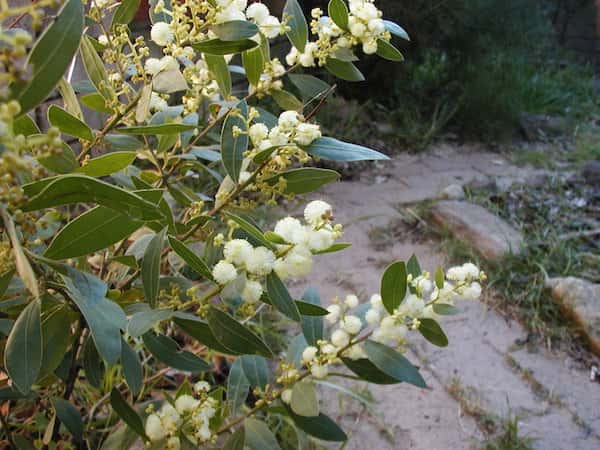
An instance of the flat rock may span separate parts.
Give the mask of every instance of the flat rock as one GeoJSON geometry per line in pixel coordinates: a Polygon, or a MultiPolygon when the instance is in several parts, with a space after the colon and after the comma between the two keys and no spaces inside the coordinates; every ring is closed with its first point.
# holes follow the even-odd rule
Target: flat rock
{"type": "Polygon", "coordinates": [[[552,295],[555,300],[559,302],[567,313],[571,315],[581,328],[588,340],[593,351],[600,355],[600,284],[595,284],[585,280],[574,277],[568,277],[564,278],[552,278],[547,281],[547,286],[552,289],[552,295]]]}
{"type": "Polygon", "coordinates": [[[450,200],[461,200],[465,198],[465,193],[463,187],[459,184],[450,184],[444,188],[441,192],[442,198],[450,200]]]}
{"type": "Polygon", "coordinates": [[[596,185],[596,186],[600,185],[600,160],[593,160],[586,162],[582,169],[582,174],[586,182],[591,185],[596,185]]]}
{"type": "Polygon", "coordinates": [[[522,235],[503,220],[482,207],[465,201],[457,201],[450,200],[438,202],[431,208],[431,218],[437,225],[447,229],[457,238],[466,242],[474,247],[481,255],[490,260],[499,260],[509,253],[519,253],[523,244],[522,235]]]}

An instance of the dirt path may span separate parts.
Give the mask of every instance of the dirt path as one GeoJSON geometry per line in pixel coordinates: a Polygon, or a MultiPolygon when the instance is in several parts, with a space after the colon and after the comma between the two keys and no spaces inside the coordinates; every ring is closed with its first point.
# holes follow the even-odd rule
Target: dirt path
{"type": "MultiPolygon", "coordinates": [[[[441,350],[417,339],[408,357],[421,367],[431,390],[420,390],[407,386],[352,386],[377,400],[376,412],[364,411],[360,402],[329,393],[328,410],[338,417],[353,437],[347,449],[423,449],[432,450],[481,448],[485,425],[501,423],[510,415],[519,417],[520,434],[534,438],[533,448],[543,450],[583,450],[600,448],[600,385],[590,383],[587,372],[580,370],[564,355],[548,354],[543,348],[531,349],[517,345],[526,341],[527,333],[517,322],[510,323],[478,301],[460,304],[465,313],[445,320],[443,326],[450,339],[450,347],[441,350]]],[[[378,290],[382,269],[393,260],[408,258],[416,253],[425,269],[432,270],[445,261],[435,242],[415,243],[411,236],[390,242],[389,247],[374,249],[369,235],[375,229],[385,233],[386,227],[399,217],[396,205],[433,198],[444,187],[452,183],[464,184],[475,179],[500,178],[500,182],[531,180],[537,177],[538,171],[513,166],[496,154],[439,147],[425,156],[404,156],[374,171],[362,174],[359,181],[337,183],[330,186],[318,196],[334,205],[337,220],[345,225],[345,239],[354,245],[341,253],[321,257],[313,273],[314,283],[320,286],[324,302],[335,296],[355,292],[364,298],[378,290]]]]}

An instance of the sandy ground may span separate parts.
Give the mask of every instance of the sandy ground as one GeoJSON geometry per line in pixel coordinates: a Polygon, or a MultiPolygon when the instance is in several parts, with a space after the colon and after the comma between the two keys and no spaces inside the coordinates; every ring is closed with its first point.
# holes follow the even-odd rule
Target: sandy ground
{"type": "MultiPolygon", "coordinates": [[[[422,449],[432,450],[481,448],[485,438],[482,428],[487,419],[501,421],[510,416],[518,416],[521,434],[535,439],[532,447],[542,450],[575,450],[600,449],[600,385],[589,381],[588,372],[581,369],[566,355],[549,353],[543,348],[524,348],[516,344],[525,341],[527,333],[517,322],[509,322],[479,301],[460,304],[465,313],[447,319],[442,323],[450,339],[449,348],[439,349],[418,338],[414,341],[408,357],[421,368],[430,390],[422,390],[406,385],[378,386],[343,383],[348,388],[360,391],[376,400],[374,410],[367,409],[359,402],[335,390],[326,389],[326,409],[342,423],[352,438],[346,449],[422,449]]],[[[345,225],[345,240],[354,244],[344,252],[320,257],[311,278],[312,282],[319,287],[324,303],[335,296],[356,293],[364,297],[378,291],[381,273],[386,264],[398,259],[407,260],[414,252],[425,269],[433,270],[445,260],[435,242],[416,240],[411,236],[394,240],[385,248],[373,248],[369,233],[374,229],[384,230],[399,217],[397,205],[434,198],[442,188],[452,183],[464,184],[475,180],[498,179],[502,182],[533,182],[541,174],[536,170],[513,166],[500,155],[473,149],[455,149],[440,146],[425,155],[405,155],[361,174],[359,180],[330,185],[316,196],[334,204],[336,219],[345,225]]],[[[300,282],[295,288],[299,293],[304,287],[300,282]]]]}

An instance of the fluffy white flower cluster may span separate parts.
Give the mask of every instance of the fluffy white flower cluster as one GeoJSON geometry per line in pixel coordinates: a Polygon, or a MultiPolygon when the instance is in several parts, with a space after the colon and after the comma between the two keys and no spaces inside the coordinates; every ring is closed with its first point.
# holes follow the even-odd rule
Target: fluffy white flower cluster
{"type": "Polygon", "coordinates": [[[170,55],[167,55],[159,59],[157,58],[148,58],[145,62],[144,66],[144,70],[149,74],[154,76],[164,71],[175,70],[179,69],[180,65],[177,59],[170,55]]]}
{"type": "Polygon", "coordinates": [[[312,67],[318,64],[323,65],[330,56],[335,57],[337,52],[352,49],[356,46],[361,46],[364,54],[373,54],[377,52],[378,46],[377,41],[381,39],[389,41],[391,36],[386,30],[385,23],[382,18],[382,13],[374,4],[374,0],[349,0],[348,29],[343,31],[330,17],[323,15],[323,11],[319,8],[313,9],[311,13],[313,20],[311,24],[311,30],[317,37],[316,41],[307,43],[303,51],[293,47],[286,57],[288,65],[300,64],[304,67],[312,67]]]}
{"type": "Polygon", "coordinates": [[[267,6],[263,3],[251,3],[246,10],[246,17],[258,25],[260,32],[269,39],[272,39],[285,32],[285,27],[280,23],[279,19],[271,14],[267,6]]]}
{"type": "Polygon", "coordinates": [[[318,341],[317,346],[307,346],[302,355],[302,362],[310,371],[314,378],[325,378],[329,372],[328,366],[337,362],[339,356],[352,359],[366,358],[360,342],[352,344],[360,333],[370,328],[370,339],[388,345],[401,348],[406,345],[406,337],[409,331],[418,329],[421,319],[430,318],[435,319],[439,318],[432,306],[437,303],[450,304],[459,299],[473,300],[478,298],[481,293],[480,281],[486,280],[485,274],[472,264],[468,263],[462,266],[452,268],[448,270],[442,289],[438,289],[430,279],[429,273],[425,272],[417,277],[407,276],[407,283],[412,287],[398,308],[391,315],[385,310],[380,293],[370,296],[369,308],[364,315],[364,322],[354,310],[361,305],[357,295],[348,295],[342,302],[338,297],[327,307],[328,315],[324,318],[332,327],[329,340],[318,341]]]}
{"type": "Polygon", "coordinates": [[[343,302],[339,299],[335,299],[333,304],[328,307],[329,314],[325,318],[329,324],[336,327],[331,331],[330,340],[322,340],[318,341],[317,346],[310,346],[306,347],[302,354],[302,362],[310,371],[313,377],[319,379],[325,378],[329,372],[329,365],[337,363],[339,356],[355,359],[364,358],[365,355],[360,345],[350,345],[353,339],[360,333],[363,328],[363,322],[357,314],[352,314],[352,310],[359,306],[359,298],[355,295],[348,295],[343,302]]]}
{"type": "MultiPolygon", "coordinates": [[[[382,18],[382,12],[375,7],[374,0],[349,0],[349,8],[350,12],[348,22],[349,29],[353,39],[351,39],[348,46],[350,46],[355,38],[360,43],[365,54],[374,54],[377,50],[377,39],[386,39],[386,31],[385,24],[382,18]]],[[[344,42],[338,42],[338,45],[343,46],[344,42]]],[[[390,36],[387,36],[388,41],[390,36]]]]}
{"type": "Polygon", "coordinates": [[[304,122],[302,117],[297,111],[283,111],[278,118],[278,125],[270,129],[263,123],[256,123],[251,126],[248,131],[251,142],[257,152],[269,149],[278,146],[285,146],[294,145],[307,146],[322,136],[319,125],[304,122]]]}
{"type": "Polygon", "coordinates": [[[167,401],[163,404],[159,411],[150,413],[147,418],[145,426],[146,435],[152,442],[165,441],[165,450],[179,450],[181,446],[179,435],[184,434],[188,440],[195,444],[199,444],[213,440],[215,436],[210,428],[210,420],[216,415],[218,404],[217,400],[209,396],[210,385],[206,382],[200,381],[194,387],[197,397],[186,394],[181,395],[175,399],[174,405],[167,401]]]}
{"type": "Polygon", "coordinates": [[[237,279],[239,275],[243,272],[246,278],[245,286],[240,294],[243,301],[250,303],[256,303],[260,298],[263,292],[262,279],[274,270],[281,279],[297,278],[308,275],[312,269],[313,263],[313,252],[319,252],[332,246],[337,238],[341,237],[341,226],[331,225],[332,215],[332,207],[325,202],[318,200],[308,204],[304,211],[306,225],[294,217],[287,217],[277,222],[274,231],[286,244],[276,244],[275,252],[263,246],[254,247],[244,239],[233,239],[226,242],[223,251],[224,258],[213,267],[212,274],[216,282],[222,285],[226,285],[237,279]]]}
{"type": "Polygon", "coordinates": [[[450,268],[447,272],[441,289],[430,280],[430,274],[426,272],[415,278],[409,275],[407,280],[412,288],[412,292],[408,292],[401,304],[391,315],[384,309],[380,295],[375,295],[370,299],[371,306],[365,316],[366,321],[374,328],[372,338],[375,341],[392,345],[401,346],[405,344],[405,338],[409,330],[419,328],[420,319],[428,318],[433,319],[439,318],[434,309],[434,304],[444,304],[451,305],[457,300],[476,300],[481,294],[481,286],[479,282],[485,280],[485,275],[473,263],[468,263],[461,266],[450,268]]]}
{"type": "Polygon", "coordinates": [[[256,86],[250,84],[248,88],[250,94],[256,92],[259,97],[264,93],[268,93],[273,90],[281,90],[283,87],[283,83],[281,80],[286,71],[284,66],[283,66],[278,58],[275,58],[266,63],[263,71],[256,86]]]}
{"type": "Polygon", "coordinates": [[[169,24],[165,22],[157,22],[152,25],[150,36],[152,41],[153,41],[159,46],[163,47],[173,42],[175,37],[174,33],[169,24]]]}

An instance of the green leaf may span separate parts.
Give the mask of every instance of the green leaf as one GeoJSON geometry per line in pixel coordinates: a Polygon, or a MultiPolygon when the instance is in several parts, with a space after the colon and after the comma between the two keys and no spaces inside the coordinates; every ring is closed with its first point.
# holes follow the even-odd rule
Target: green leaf
{"type": "Polygon", "coordinates": [[[90,37],[86,35],[81,41],[80,51],[84,67],[89,79],[95,87],[98,92],[105,98],[110,100],[112,97],[112,90],[104,64],[102,60],[98,54],[90,37]]]}
{"type": "Polygon", "coordinates": [[[349,12],[347,6],[343,0],[330,0],[328,7],[328,12],[330,17],[337,26],[344,30],[348,30],[348,16],[349,12]]]}
{"type": "Polygon", "coordinates": [[[319,415],[319,404],[317,396],[317,392],[314,383],[307,381],[302,381],[295,384],[292,389],[292,395],[290,405],[292,411],[299,416],[310,417],[314,417],[319,415]]]}
{"type": "Polygon", "coordinates": [[[227,381],[227,400],[234,414],[245,402],[249,392],[250,384],[245,375],[241,363],[241,358],[237,358],[231,365],[227,381]]]}
{"type": "Polygon", "coordinates": [[[37,157],[38,162],[44,167],[52,172],[63,174],[72,172],[79,167],[79,165],[73,152],[70,146],[63,142],[62,145],[62,149],[60,153],[52,154],[45,156],[41,156],[37,157]]]}
{"type": "Polygon", "coordinates": [[[235,20],[211,26],[211,29],[220,40],[225,41],[234,41],[252,37],[259,32],[258,26],[252,22],[244,20],[235,20]]]}
{"type": "Polygon", "coordinates": [[[324,441],[341,442],[346,441],[348,438],[344,431],[330,418],[326,415],[322,413],[315,417],[307,417],[298,415],[288,409],[289,414],[296,426],[308,434],[324,441]]]}
{"type": "Polygon", "coordinates": [[[121,361],[123,374],[131,392],[135,396],[139,395],[143,386],[143,369],[137,352],[126,342],[122,340],[121,361]]]}
{"type": "Polygon", "coordinates": [[[378,39],[377,42],[378,47],[377,50],[377,54],[383,58],[391,61],[400,62],[404,60],[404,56],[402,54],[398,49],[388,42],[382,39],[378,39]]]}
{"type": "Polygon", "coordinates": [[[214,150],[218,150],[221,148],[218,146],[213,146],[205,147],[193,146],[191,150],[187,153],[193,156],[198,159],[206,160],[212,162],[219,161],[221,160],[221,156],[220,152],[214,150]]]}
{"type": "Polygon", "coordinates": [[[420,321],[419,330],[422,335],[431,343],[439,347],[447,347],[449,342],[447,337],[443,330],[440,326],[435,320],[428,318],[421,318],[420,321]]]}
{"type": "Polygon", "coordinates": [[[272,97],[280,108],[284,110],[290,110],[301,111],[304,106],[302,101],[301,101],[292,94],[284,90],[272,90],[270,93],[272,97]]]}
{"type": "Polygon", "coordinates": [[[98,388],[102,387],[105,370],[103,362],[96,348],[92,337],[89,337],[84,344],[83,355],[83,368],[88,382],[94,387],[98,388]]]}
{"type": "Polygon", "coordinates": [[[296,300],[295,302],[301,315],[304,316],[325,316],[329,314],[329,313],[326,309],[321,307],[322,306],[317,305],[307,302],[296,300]]]}
{"type": "Polygon", "coordinates": [[[51,401],[57,416],[77,441],[83,441],[84,425],[80,413],[76,407],[67,400],[57,397],[52,397],[51,401]]]}
{"type": "Polygon", "coordinates": [[[20,239],[17,233],[13,219],[8,213],[2,204],[0,204],[0,211],[4,224],[5,231],[8,235],[13,251],[13,257],[17,273],[25,286],[36,299],[40,297],[40,293],[36,276],[27,257],[26,256],[22,247],[20,239]]]}
{"type": "Polygon", "coordinates": [[[436,314],[443,315],[455,315],[461,313],[461,310],[453,305],[449,304],[439,303],[434,303],[433,306],[433,310],[436,314]]]}
{"type": "Polygon", "coordinates": [[[329,72],[340,79],[352,82],[360,82],[365,80],[364,76],[356,66],[352,62],[344,61],[334,58],[328,58],[326,62],[325,67],[329,72]]]}
{"type": "Polygon", "coordinates": [[[328,169],[312,168],[298,168],[277,174],[264,181],[274,186],[282,178],[286,181],[285,185],[284,194],[303,194],[316,191],[324,185],[338,180],[340,176],[336,171],[328,169]]]}
{"type": "Polygon", "coordinates": [[[110,402],[113,409],[120,418],[134,431],[145,440],[149,440],[146,436],[143,423],[141,418],[138,414],[127,402],[116,388],[113,388],[110,394],[110,402]]]}
{"type": "Polygon", "coordinates": [[[25,395],[20,392],[13,386],[2,386],[4,387],[0,387],[0,400],[16,400],[20,399],[27,398],[27,395],[25,395]]]}
{"type": "Polygon", "coordinates": [[[134,18],[138,9],[140,4],[140,0],[122,0],[120,5],[116,10],[112,18],[111,25],[111,29],[115,29],[117,25],[122,24],[129,24],[134,18]]]}
{"type": "Polygon", "coordinates": [[[271,157],[272,154],[278,149],[284,147],[282,146],[273,146],[266,149],[260,151],[254,156],[253,161],[256,164],[261,164],[271,157]]]}
{"type": "Polygon", "coordinates": [[[58,89],[63,100],[64,106],[66,111],[67,111],[78,119],[83,119],[83,114],[80,106],[75,92],[71,84],[62,76],[58,84],[58,89]]]}
{"type": "Polygon", "coordinates": [[[238,182],[244,156],[244,152],[248,149],[249,138],[247,133],[243,133],[236,137],[233,132],[235,126],[243,132],[247,132],[245,121],[243,118],[247,118],[248,112],[248,105],[244,99],[235,106],[234,112],[230,112],[225,121],[222,129],[221,138],[221,152],[223,165],[227,173],[236,184],[238,182]]]}
{"type": "Polygon", "coordinates": [[[393,22],[388,20],[384,20],[385,27],[387,31],[388,31],[392,34],[403,39],[410,41],[410,38],[408,34],[402,27],[397,24],[393,22]]]}
{"type": "Polygon", "coordinates": [[[138,312],[132,315],[129,321],[127,328],[128,334],[132,337],[136,338],[141,336],[153,328],[156,324],[169,319],[173,316],[173,310],[169,309],[150,309],[138,312]]]}
{"type": "Polygon", "coordinates": [[[64,259],[84,256],[107,247],[126,238],[143,225],[141,221],[133,220],[126,216],[117,213],[113,210],[103,206],[98,206],[87,211],[70,222],[58,232],[44,254],[45,257],[53,259],[64,259]]]}
{"type": "Polygon", "coordinates": [[[219,342],[212,332],[207,322],[201,320],[196,317],[185,318],[176,316],[174,322],[186,333],[207,347],[220,353],[236,355],[236,354],[240,354],[226,347],[219,342]]]}
{"type": "Polygon", "coordinates": [[[252,387],[260,387],[262,390],[268,383],[268,368],[267,361],[264,357],[255,355],[243,355],[238,359],[240,362],[245,376],[252,387]]]}
{"type": "Polygon", "coordinates": [[[14,323],[14,321],[9,319],[0,318],[0,334],[7,336],[10,334],[10,330],[11,330],[14,323]]]}
{"type": "Polygon", "coordinates": [[[67,276],[62,277],[71,298],[83,315],[88,325],[96,347],[99,353],[109,366],[117,362],[121,353],[121,337],[120,330],[125,328],[127,320],[125,315],[120,306],[106,298],[107,286],[103,281],[90,274],[78,271],[65,265],[67,276]]]}
{"type": "Polygon", "coordinates": [[[38,379],[41,379],[47,375],[51,374],[59,366],[63,359],[71,342],[71,322],[69,316],[68,309],[65,305],[54,308],[45,315],[42,322],[42,340],[43,344],[42,359],[38,379]]]}
{"type": "Polygon", "coordinates": [[[51,105],[48,110],[48,120],[50,124],[58,128],[63,133],[88,141],[92,141],[94,137],[92,130],[84,122],[63,109],[56,105],[51,105]]]}
{"type": "Polygon", "coordinates": [[[140,437],[127,426],[124,424],[115,429],[113,428],[106,439],[102,444],[99,450],[129,450],[136,447],[135,446],[140,437]]]}
{"type": "Polygon", "coordinates": [[[22,186],[30,201],[24,206],[23,211],[32,211],[75,203],[96,203],[128,215],[133,218],[145,220],[162,219],[162,214],[154,204],[131,192],[94,178],[76,174],[69,174],[32,183],[22,186]]]}
{"type": "Polygon", "coordinates": [[[8,288],[13,277],[15,272],[15,270],[14,269],[6,272],[1,275],[0,276],[0,300],[8,288]]]}
{"type": "Polygon", "coordinates": [[[389,384],[398,384],[400,381],[386,374],[376,367],[372,362],[367,359],[360,359],[354,360],[347,358],[342,358],[342,360],[347,367],[354,373],[362,379],[371,383],[384,385],[389,384]]]}
{"type": "Polygon", "coordinates": [[[75,171],[91,177],[104,177],[124,169],[128,166],[135,160],[136,156],[135,152],[112,152],[90,160],[86,165],[75,171]]]}
{"type": "Polygon", "coordinates": [[[83,31],[84,21],[84,9],[81,0],[68,0],[57,14],[57,19],[47,28],[34,45],[28,57],[27,66],[33,68],[27,83],[20,83],[13,85],[13,96],[20,102],[22,115],[42,102],[52,91],[58,83],[70,64],[79,45],[83,31]]]}
{"type": "Polygon", "coordinates": [[[20,435],[13,435],[13,441],[14,439],[16,445],[19,450],[36,450],[36,447],[29,440],[24,437],[20,435]]]}
{"type": "Polygon", "coordinates": [[[284,240],[281,236],[271,231],[267,231],[264,233],[264,237],[270,242],[275,244],[288,245],[290,244],[284,240]]]}
{"type": "Polygon", "coordinates": [[[381,284],[381,294],[383,303],[387,311],[392,315],[396,308],[398,308],[404,299],[407,289],[407,278],[406,267],[404,262],[399,261],[392,264],[387,267],[382,277],[381,284]]]}
{"type": "Polygon", "coordinates": [[[312,253],[316,255],[323,254],[333,253],[344,250],[352,245],[351,243],[336,243],[334,244],[328,248],[324,249],[325,250],[313,251],[312,253]]]}
{"type": "Polygon", "coordinates": [[[240,354],[256,354],[270,358],[274,355],[266,344],[255,334],[228,314],[213,307],[211,307],[208,314],[208,323],[212,332],[219,342],[226,347],[240,354]]]}
{"type": "Polygon", "coordinates": [[[204,372],[210,370],[211,366],[202,359],[190,352],[184,350],[180,350],[176,342],[170,337],[163,335],[155,335],[152,331],[143,335],[143,341],[150,353],[160,361],[170,367],[183,371],[194,373],[204,372]]]}
{"type": "Polygon", "coordinates": [[[303,334],[299,334],[292,338],[286,350],[286,357],[287,361],[291,362],[295,367],[300,368],[303,366],[302,358],[302,354],[308,345],[308,344],[303,334]]]}
{"type": "Polygon", "coordinates": [[[179,133],[196,129],[198,125],[192,125],[180,123],[167,123],[163,124],[155,125],[135,126],[122,128],[118,128],[114,131],[124,134],[145,135],[167,135],[179,133]]]}
{"type": "Polygon", "coordinates": [[[136,152],[119,151],[121,152],[112,152],[89,160],[87,164],[77,169],[76,172],[93,177],[102,177],[107,176],[124,169],[130,165],[136,158],[136,152]]]}
{"type": "Polygon", "coordinates": [[[337,161],[350,161],[373,160],[389,160],[389,157],[374,150],[361,146],[340,141],[330,137],[321,137],[313,142],[311,145],[304,149],[313,156],[326,160],[337,161]]]}
{"type": "Polygon", "coordinates": [[[107,114],[111,113],[111,109],[106,107],[106,100],[101,94],[97,93],[91,93],[80,97],[80,101],[87,107],[92,110],[107,114]]]}
{"type": "Polygon", "coordinates": [[[406,264],[406,273],[412,275],[413,279],[418,277],[422,274],[422,270],[418,261],[417,257],[413,254],[409,259],[406,264]]]}
{"type": "Polygon", "coordinates": [[[245,432],[244,427],[240,427],[231,435],[223,445],[222,450],[243,450],[245,441],[245,432]]]}
{"type": "Polygon", "coordinates": [[[434,278],[435,278],[435,282],[436,286],[438,289],[442,289],[444,287],[445,281],[445,275],[444,271],[442,267],[438,267],[436,270],[434,278]]]}
{"type": "Polygon", "coordinates": [[[311,100],[317,98],[330,90],[331,86],[325,82],[313,76],[304,74],[289,74],[288,76],[290,80],[297,88],[305,101],[311,100]]]}
{"type": "Polygon", "coordinates": [[[263,71],[265,63],[265,59],[261,48],[257,47],[243,52],[242,55],[242,63],[246,73],[247,78],[250,83],[255,86],[259,83],[261,75],[263,71]]]}
{"type": "Polygon", "coordinates": [[[212,273],[206,263],[195,253],[191,250],[183,243],[172,236],[168,236],[168,240],[170,245],[174,252],[193,270],[200,275],[212,281],[213,279],[212,273]]]}
{"type": "Polygon", "coordinates": [[[204,57],[209,70],[216,80],[222,95],[225,99],[231,95],[232,85],[232,81],[228,66],[224,56],[220,55],[215,55],[205,54],[204,57]]]}
{"type": "Polygon", "coordinates": [[[254,239],[264,246],[270,249],[274,249],[273,244],[266,239],[261,231],[255,226],[247,220],[233,213],[227,212],[225,214],[228,219],[232,220],[238,224],[242,230],[254,239]]]}
{"type": "MultiPolygon", "coordinates": [[[[301,323],[303,334],[308,344],[316,346],[318,341],[323,339],[323,318],[319,317],[303,316],[301,323]]],[[[318,291],[314,288],[308,288],[303,295],[303,300],[308,303],[312,304],[316,306],[320,306],[320,297],[318,291]]]]}
{"type": "Polygon", "coordinates": [[[192,44],[192,47],[196,50],[206,54],[217,55],[226,55],[239,53],[258,46],[258,43],[249,39],[245,39],[229,41],[224,41],[220,39],[213,39],[192,44]]]}
{"type": "Polygon", "coordinates": [[[163,229],[162,231],[154,236],[146,249],[141,265],[141,275],[144,291],[145,299],[153,309],[154,308],[158,299],[161,257],[161,253],[163,248],[166,229],[163,229]]]}
{"type": "Polygon", "coordinates": [[[286,316],[291,319],[297,322],[301,322],[301,317],[297,306],[291,296],[287,288],[274,271],[267,276],[266,281],[267,292],[271,301],[273,306],[286,316]]]}
{"type": "Polygon", "coordinates": [[[20,135],[29,136],[35,134],[40,134],[41,132],[39,128],[33,119],[27,114],[24,114],[14,119],[13,124],[13,133],[16,135],[20,135]]]}
{"type": "Polygon", "coordinates": [[[41,308],[39,299],[35,299],[30,302],[21,313],[14,324],[8,337],[4,353],[4,364],[6,371],[10,377],[14,386],[23,393],[28,393],[36,379],[41,368],[43,344],[40,311],[41,308]]]}
{"type": "Polygon", "coordinates": [[[300,5],[297,0],[287,0],[283,10],[283,16],[289,18],[287,24],[291,29],[286,33],[288,38],[295,48],[297,48],[300,52],[304,52],[308,37],[308,25],[301,6],[300,5]]]}
{"type": "Polygon", "coordinates": [[[407,359],[397,351],[384,345],[373,341],[368,340],[363,343],[363,347],[370,361],[379,369],[383,372],[399,381],[406,382],[422,388],[427,388],[426,383],[415,366],[407,359]]]}
{"type": "Polygon", "coordinates": [[[244,422],[245,436],[246,434],[245,445],[252,450],[281,450],[276,438],[265,423],[253,418],[247,418],[244,422]]]}

